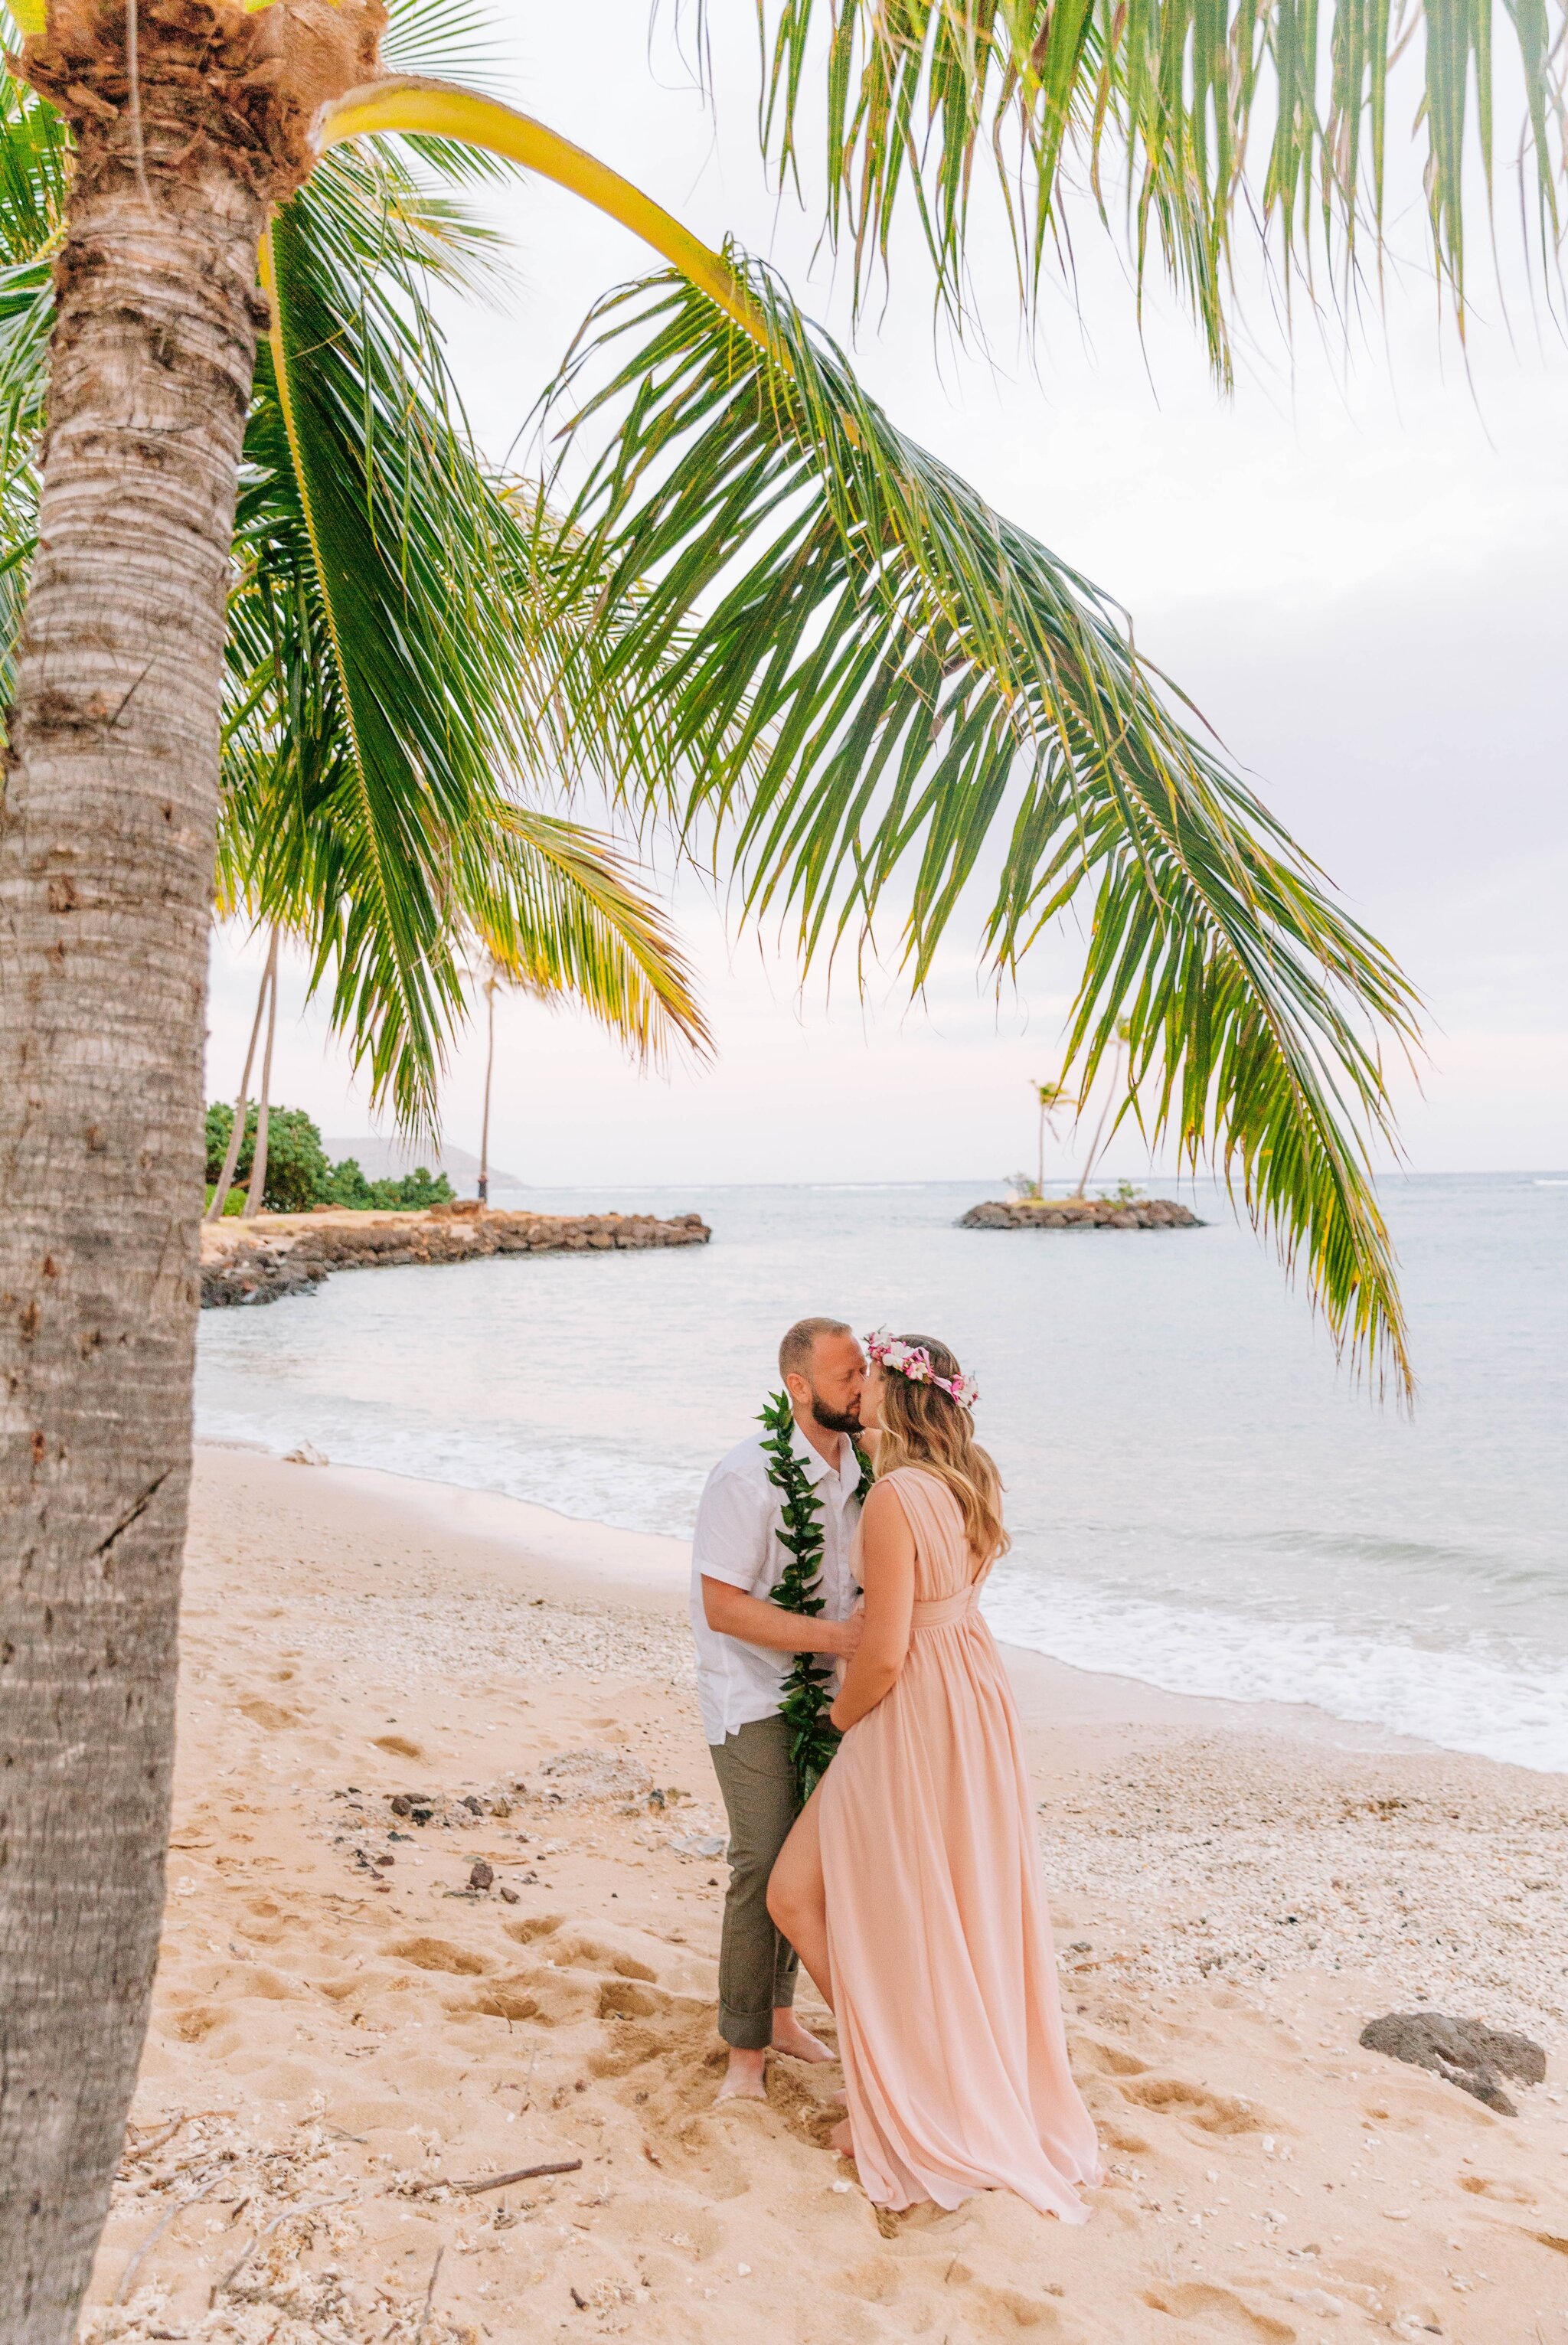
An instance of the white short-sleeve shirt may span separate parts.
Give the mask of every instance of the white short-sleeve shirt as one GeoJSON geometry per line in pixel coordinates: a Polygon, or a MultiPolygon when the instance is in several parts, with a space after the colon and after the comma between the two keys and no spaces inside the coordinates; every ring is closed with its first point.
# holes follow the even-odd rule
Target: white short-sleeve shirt
{"type": "MultiPolygon", "coordinates": [[[[742,1442],[713,1468],[701,1496],[693,1541],[691,1615],[697,1648],[698,1693],[705,1735],[710,1746],[721,1743],[742,1725],[778,1712],[783,1679],[793,1663],[790,1656],[717,1632],[706,1622],[701,1585],[704,1577],[718,1579],[766,1599],[792,1559],[777,1535],[782,1495],[769,1479],[761,1434],[742,1442]]],[[[859,1593],[850,1569],[850,1548],[860,1509],[856,1497],[861,1467],[851,1441],[842,1436],[837,1470],[796,1429],[793,1436],[795,1452],[821,1499],[822,1561],[818,1592],[824,1599],[824,1618],[840,1621],[852,1610],[859,1593]]]]}

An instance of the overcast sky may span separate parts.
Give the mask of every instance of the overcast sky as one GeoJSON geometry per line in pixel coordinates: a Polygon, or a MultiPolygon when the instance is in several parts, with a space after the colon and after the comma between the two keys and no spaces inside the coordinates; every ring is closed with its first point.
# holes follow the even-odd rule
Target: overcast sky
{"type": "MultiPolygon", "coordinates": [[[[1517,299],[1502,322],[1489,294],[1471,327],[1470,378],[1436,327],[1431,286],[1410,271],[1348,365],[1308,319],[1289,361],[1265,307],[1234,399],[1214,392],[1191,326],[1156,300],[1140,345],[1124,270],[1087,213],[1078,240],[1082,314],[1048,300],[1034,371],[1011,339],[1007,258],[997,235],[976,253],[980,301],[993,328],[990,358],[937,344],[918,266],[858,337],[856,365],[897,421],[1132,611],[1141,645],[1186,686],[1270,806],[1334,878],[1354,912],[1394,948],[1430,1004],[1431,1054],[1420,1094],[1401,1085],[1408,1158],[1419,1172],[1568,1165],[1568,966],[1563,711],[1568,612],[1568,360],[1517,299]]],[[[701,971],[720,1053],[711,1069],[641,1077],[578,1017],[513,1002],[501,1010],[494,1156],[535,1183],[994,1176],[1033,1158],[1027,1079],[1054,1073],[1073,941],[1065,937],[1000,1009],[974,975],[972,931],[955,932],[923,1010],[888,987],[867,1001],[833,1000],[755,938],[728,942],[712,908],[686,888],[677,909],[701,971]]],[[[648,43],[647,0],[600,0],[570,13],[505,0],[509,61],[491,85],[617,166],[715,243],[728,230],[779,264],[802,304],[848,336],[848,304],[808,216],[769,191],[757,154],[752,8],[720,5],[717,112],[708,110],[667,42],[648,43]]],[[[651,264],[632,238],[562,192],[531,183],[509,198],[519,278],[510,310],[448,317],[455,371],[484,445],[503,456],[594,294],[651,264]]],[[[273,1097],[311,1109],[330,1134],[368,1132],[370,1112],[316,1010],[299,1018],[300,971],[286,980],[273,1097]]],[[[240,938],[215,947],[209,1085],[219,1094],[236,1084],[261,956],[240,938]]],[[[446,1094],[446,1137],[476,1146],[483,1053],[472,1039],[455,1056],[446,1094]]],[[[1144,1169],[1125,1142],[1114,1169],[1144,1169]]]]}

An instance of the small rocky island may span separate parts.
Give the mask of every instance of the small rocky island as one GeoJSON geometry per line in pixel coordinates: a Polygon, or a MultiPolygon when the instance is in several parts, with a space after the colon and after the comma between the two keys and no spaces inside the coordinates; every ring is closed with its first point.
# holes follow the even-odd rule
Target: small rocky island
{"type": "Polygon", "coordinates": [[[261,1304],[316,1289],[334,1269],[463,1262],[498,1254],[649,1249],[708,1244],[712,1232],[695,1212],[667,1219],[644,1214],[562,1215],[489,1210],[465,1199],[423,1211],[363,1212],[329,1208],[296,1214],[260,1214],[252,1219],[204,1223],[201,1232],[201,1307],[261,1304]]]}
{"type": "Polygon", "coordinates": [[[962,1215],[958,1226],[979,1229],[1164,1229],[1201,1227],[1205,1224],[1186,1206],[1174,1201],[1159,1199],[1023,1199],[981,1203],[962,1215]]]}

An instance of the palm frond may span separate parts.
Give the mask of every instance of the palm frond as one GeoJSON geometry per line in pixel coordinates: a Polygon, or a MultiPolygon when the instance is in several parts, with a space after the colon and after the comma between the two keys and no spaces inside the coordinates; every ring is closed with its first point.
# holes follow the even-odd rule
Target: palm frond
{"type": "Polygon", "coordinates": [[[711,1054],[712,1043],[689,968],[664,910],[645,893],[621,849],[610,839],[571,819],[520,804],[499,802],[488,830],[471,823],[455,844],[452,885],[493,967],[542,996],[573,1000],[645,1062],[665,1066],[679,1042],[701,1058],[711,1054]]]}
{"type": "Polygon", "coordinates": [[[229,898],[298,926],[313,905],[314,985],[331,983],[333,1024],[351,1039],[373,1090],[411,1129],[432,1127],[446,1039],[463,1015],[463,929],[478,927],[499,954],[520,953],[649,1055],[705,1038],[686,973],[663,925],[605,843],[530,815],[505,786],[518,777],[548,782],[554,730],[528,599],[502,590],[528,567],[529,543],[514,507],[477,460],[454,398],[426,298],[426,279],[469,267],[461,216],[433,207],[384,152],[332,154],[274,221],[270,240],[273,327],[259,366],[235,540],[242,580],[231,604],[231,685],[222,883],[229,898]]]}
{"type": "Polygon", "coordinates": [[[485,0],[392,0],[381,44],[381,61],[383,71],[457,80],[484,80],[503,63],[496,38],[497,17],[485,0]]]}
{"type": "Polygon", "coordinates": [[[1070,231],[1070,198],[1090,187],[1107,213],[1110,189],[1122,183],[1140,282],[1153,248],[1202,322],[1216,371],[1229,371],[1232,234],[1254,217],[1291,269],[1309,267],[1313,236],[1349,279],[1359,236],[1383,237],[1390,87],[1409,96],[1427,198],[1433,254],[1463,323],[1466,208],[1491,210],[1499,68],[1519,110],[1504,148],[1517,157],[1527,240],[1544,261],[1557,254],[1563,228],[1558,191],[1565,163],[1564,0],[1505,0],[1500,57],[1491,0],[759,0],[764,56],[763,140],[774,161],[797,176],[821,125],[829,228],[851,247],[860,289],[905,208],[919,219],[947,303],[962,308],[968,221],[978,170],[993,166],[1031,297],[1044,262],[1070,231]],[[1400,74],[1399,58],[1419,36],[1422,56],[1400,74]],[[1257,187],[1248,183],[1250,149],[1262,145],[1257,187]]]}
{"type": "Polygon", "coordinates": [[[1152,1144],[1168,1135],[1189,1159],[1210,1149],[1288,1263],[1299,1253],[1335,1336],[1377,1367],[1409,1374],[1391,1255],[1369,1172],[1369,1134],[1388,1129],[1378,1038],[1414,1039],[1413,997],[1387,952],[1337,907],[1320,876],[1247,789],[1178,719],[1178,695],[1135,653],[1112,604],[1084,579],[891,425],[832,343],[800,317],[769,273],[728,253],[767,324],[765,350],[684,279],[661,275],[613,295],[589,320],[557,397],[576,405],[565,448],[591,461],[569,524],[616,639],[607,661],[696,776],[683,813],[688,838],[729,836],[748,911],[788,910],[806,960],[852,936],[865,944],[886,901],[900,905],[902,961],[917,987],[998,841],[1006,843],[983,937],[999,980],[1071,902],[1088,912],[1087,958],[1069,1034],[1069,1063],[1085,1087],[1128,1020],[1133,1093],[1152,1144]]]}

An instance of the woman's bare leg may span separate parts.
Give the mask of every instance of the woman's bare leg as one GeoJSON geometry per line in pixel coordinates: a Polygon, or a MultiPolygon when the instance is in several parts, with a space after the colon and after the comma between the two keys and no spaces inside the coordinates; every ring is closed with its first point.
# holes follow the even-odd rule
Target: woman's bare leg
{"type": "MultiPolygon", "coordinates": [[[[825,1889],[820,1846],[819,1794],[814,1792],[781,1849],[769,1883],[768,1907],[776,1925],[794,1944],[801,1962],[830,2009],[833,2002],[827,1934],[825,1889]]],[[[845,2157],[853,2156],[847,2119],[833,2129],[830,2146],[845,2157]]]]}
{"type": "Polygon", "coordinates": [[[833,2005],[826,1923],[825,1893],[820,1835],[820,1785],[807,1802],[777,1858],[769,1883],[768,1907],[774,1923],[795,1947],[807,1972],[830,2009],[833,2005]]]}

